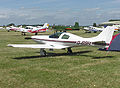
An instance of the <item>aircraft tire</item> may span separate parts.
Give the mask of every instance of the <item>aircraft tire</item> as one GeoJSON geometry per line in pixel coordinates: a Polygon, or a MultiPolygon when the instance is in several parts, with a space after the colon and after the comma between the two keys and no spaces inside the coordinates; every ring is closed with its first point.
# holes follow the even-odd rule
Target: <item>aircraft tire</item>
{"type": "Polygon", "coordinates": [[[40,49],[40,55],[42,56],[46,56],[46,51],[44,49],[40,49]]]}
{"type": "Polygon", "coordinates": [[[70,49],[69,47],[67,53],[70,54],[72,53],[71,47],[70,49]]]}
{"type": "Polygon", "coordinates": [[[35,33],[36,36],[38,33],[35,33]]]}

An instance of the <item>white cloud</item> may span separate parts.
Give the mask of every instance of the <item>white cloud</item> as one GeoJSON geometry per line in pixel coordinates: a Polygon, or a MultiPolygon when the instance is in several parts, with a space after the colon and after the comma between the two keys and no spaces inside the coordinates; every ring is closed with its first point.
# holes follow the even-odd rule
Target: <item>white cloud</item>
{"type": "Polygon", "coordinates": [[[9,17],[5,14],[0,14],[0,19],[7,19],[9,17]]]}
{"type": "Polygon", "coordinates": [[[120,0],[114,0],[110,2],[113,3],[118,3],[116,4],[120,3],[120,0]]]}
{"type": "MultiPolygon", "coordinates": [[[[62,24],[66,24],[68,21],[69,23],[67,24],[69,24],[73,23],[71,22],[70,21],[73,14],[70,13],[72,12],[68,9],[66,9],[55,11],[51,11],[43,9],[37,8],[25,8],[23,7],[19,9],[7,9],[1,10],[0,8],[1,13],[6,14],[6,16],[2,17],[4,15],[0,15],[0,19],[3,18],[4,20],[5,22],[6,20],[6,24],[9,23],[14,22],[12,23],[19,24],[26,24],[24,23],[31,24],[36,24],[40,23],[49,22],[52,24],[55,23],[62,24]]],[[[0,23],[3,24],[2,21],[0,23]]]]}
{"type": "Polygon", "coordinates": [[[40,1],[37,0],[37,3],[44,3],[55,2],[59,0],[38,0],[40,1]]]}
{"type": "Polygon", "coordinates": [[[37,7],[33,8],[28,8],[22,7],[19,9],[0,9],[0,24],[7,24],[11,23],[20,24],[39,24],[47,22],[51,24],[67,24],[71,25],[70,24],[74,25],[75,20],[76,21],[80,22],[80,25],[87,25],[95,23],[93,22],[99,23],[110,20],[111,19],[115,18],[119,18],[120,10],[118,9],[106,9],[96,8],[92,8],[80,10],[65,8],[57,10],[53,10],[43,9],[37,7]]]}
{"type": "Polygon", "coordinates": [[[85,9],[85,11],[97,11],[101,9],[99,8],[89,8],[85,9]]]}

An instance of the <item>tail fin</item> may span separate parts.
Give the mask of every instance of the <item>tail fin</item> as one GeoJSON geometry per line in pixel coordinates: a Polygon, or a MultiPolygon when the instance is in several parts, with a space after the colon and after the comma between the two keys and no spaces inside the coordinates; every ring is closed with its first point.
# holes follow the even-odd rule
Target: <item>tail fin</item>
{"type": "Polygon", "coordinates": [[[18,28],[22,28],[22,24],[21,26],[18,28]]]}
{"type": "Polygon", "coordinates": [[[47,24],[46,22],[43,26],[43,27],[48,28],[49,26],[48,22],[47,24]]]}
{"type": "Polygon", "coordinates": [[[107,26],[98,36],[94,37],[93,38],[94,41],[106,41],[104,42],[109,44],[112,39],[112,38],[114,31],[115,28],[113,26],[111,27],[112,26],[107,26]]]}

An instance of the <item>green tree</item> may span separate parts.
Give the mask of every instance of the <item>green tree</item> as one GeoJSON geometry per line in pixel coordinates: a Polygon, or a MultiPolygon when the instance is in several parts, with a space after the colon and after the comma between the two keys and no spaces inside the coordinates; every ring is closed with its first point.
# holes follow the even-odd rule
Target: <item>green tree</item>
{"type": "Polygon", "coordinates": [[[93,23],[93,27],[97,27],[96,23],[93,23]]]}
{"type": "Polygon", "coordinates": [[[13,23],[11,23],[6,26],[15,26],[15,24],[13,23]]]}
{"type": "Polygon", "coordinates": [[[79,29],[79,23],[77,22],[75,22],[74,28],[77,29],[79,29]]]}

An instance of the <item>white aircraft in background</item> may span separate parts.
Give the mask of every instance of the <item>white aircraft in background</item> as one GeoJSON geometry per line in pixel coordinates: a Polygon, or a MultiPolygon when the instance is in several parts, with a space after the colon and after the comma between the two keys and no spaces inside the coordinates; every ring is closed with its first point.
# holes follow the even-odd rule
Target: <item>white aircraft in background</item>
{"type": "MultiPolygon", "coordinates": [[[[106,28],[104,27],[103,26],[99,28],[97,27],[90,26],[88,27],[84,27],[84,31],[85,30],[89,32],[94,32],[95,33],[99,31],[102,31],[106,28]]],[[[114,31],[116,31],[120,30],[120,25],[114,25],[110,27],[114,27],[114,31]]]]}
{"type": "Polygon", "coordinates": [[[23,27],[20,26],[20,27],[9,26],[11,27],[6,27],[6,28],[8,32],[11,31],[21,31],[19,30],[23,27]]]}
{"type": "Polygon", "coordinates": [[[120,29],[120,25],[112,25],[115,27],[115,31],[119,31],[120,29]]]}
{"type": "Polygon", "coordinates": [[[25,33],[35,33],[36,36],[38,34],[36,33],[42,32],[46,32],[48,29],[49,25],[50,24],[46,23],[42,26],[38,26],[36,27],[30,26],[26,26],[26,28],[21,28],[21,30],[20,30],[22,33],[22,35],[25,35],[25,33]]]}
{"type": "Polygon", "coordinates": [[[85,30],[89,32],[93,32],[96,33],[98,31],[102,31],[106,28],[102,27],[101,28],[90,26],[88,27],[84,27],[84,31],[85,30]]]}
{"type": "Polygon", "coordinates": [[[1,30],[5,28],[4,27],[0,27],[1,30]]]}
{"type": "Polygon", "coordinates": [[[45,56],[46,54],[45,48],[46,49],[63,49],[67,48],[68,52],[67,50],[68,53],[72,53],[72,52],[71,48],[76,46],[87,45],[95,46],[96,45],[101,45],[103,44],[104,46],[109,45],[110,42],[112,38],[112,36],[114,32],[114,28],[112,27],[107,26],[109,27],[105,28],[106,29],[102,31],[98,36],[90,38],[84,38],[70,33],[62,32],[56,33],[52,35],[48,36],[44,35],[45,36],[32,36],[29,38],[25,38],[28,39],[32,39],[39,44],[8,44],[8,46],[12,47],[27,48],[40,48],[40,55],[45,56]]]}

